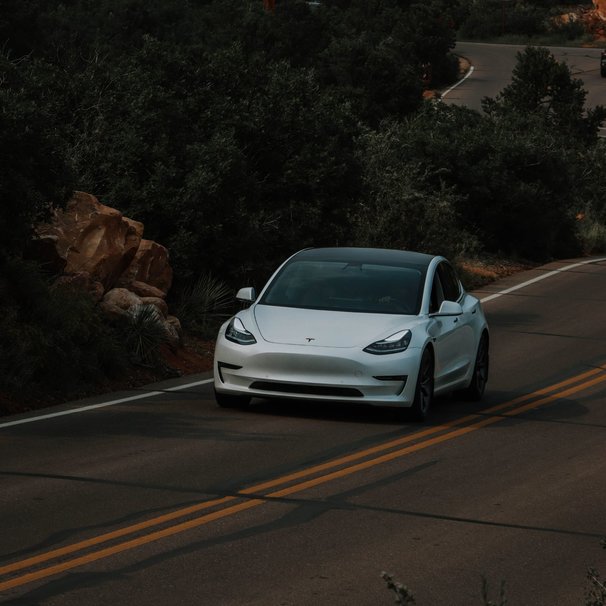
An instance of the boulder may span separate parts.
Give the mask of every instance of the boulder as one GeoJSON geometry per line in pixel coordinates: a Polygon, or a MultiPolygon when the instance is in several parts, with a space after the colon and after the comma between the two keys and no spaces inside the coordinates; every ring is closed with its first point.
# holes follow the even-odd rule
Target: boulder
{"type": "Polygon", "coordinates": [[[173,347],[180,347],[183,343],[183,336],[181,323],[177,317],[168,315],[165,322],[165,327],[167,331],[168,339],[169,344],[173,347]]]}
{"type": "Polygon", "coordinates": [[[172,283],[173,275],[172,269],[169,263],[169,254],[167,249],[163,246],[153,241],[142,239],[140,244],[132,261],[119,278],[117,285],[123,287],[130,288],[133,283],[140,282],[154,287],[162,291],[164,297],[168,291],[172,283]]]}
{"type": "Polygon", "coordinates": [[[101,204],[93,195],[77,191],[64,209],[55,209],[50,223],[37,226],[36,232],[40,240],[48,243],[53,241],[58,255],[65,260],[65,272],[70,273],[85,271],[89,273],[94,280],[101,282],[106,290],[111,289],[118,279],[134,258],[141,242],[143,231],[143,224],[124,217],[120,211],[101,204]]]}
{"type": "Polygon", "coordinates": [[[38,225],[35,230],[37,236],[31,248],[30,257],[42,263],[56,274],[61,274],[54,286],[65,286],[83,289],[90,293],[103,311],[111,318],[123,318],[136,314],[141,305],[153,305],[158,314],[158,320],[165,329],[169,343],[174,346],[181,344],[182,331],[179,319],[168,315],[168,305],[164,300],[172,284],[173,274],[167,249],[154,241],[143,239],[144,224],[123,216],[120,211],[102,204],[92,195],[82,192],[76,192],[64,210],[55,209],[49,223],[38,225]]]}
{"type": "Polygon", "coordinates": [[[128,285],[128,289],[136,294],[141,297],[149,297],[164,298],[166,295],[166,293],[158,288],[147,283],[135,280],[128,285]]]}
{"type": "Polygon", "coordinates": [[[114,288],[105,293],[103,299],[103,303],[115,306],[123,310],[128,310],[134,307],[142,304],[141,298],[127,289],[121,288],[114,288]]]}
{"type": "Polygon", "coordinates": [[[119,320],[128,317],[129,311],[121,308],[114,304],[105,301],[101,301],[99,305],[100,309],[110,318],[115,320],[119,320]]]}

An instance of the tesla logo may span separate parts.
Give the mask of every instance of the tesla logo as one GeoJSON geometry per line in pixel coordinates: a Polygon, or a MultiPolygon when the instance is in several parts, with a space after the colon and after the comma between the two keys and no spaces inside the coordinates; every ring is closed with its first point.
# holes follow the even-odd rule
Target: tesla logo
{"type": "Polygon", "coordinates": [[[315,338],[306,338],[307,342],[310,343],[311,341],[315,341],[315,338]]]}

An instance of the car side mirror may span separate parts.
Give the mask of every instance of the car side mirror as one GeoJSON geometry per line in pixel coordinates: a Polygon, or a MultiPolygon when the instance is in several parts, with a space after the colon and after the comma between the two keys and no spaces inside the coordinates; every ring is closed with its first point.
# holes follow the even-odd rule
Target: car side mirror
{"type": "Polygon", "coordinates": [[[435,316],[458,316],[463,314],[463,310],[462,306],[458,303],[453,301],[444,300],[441,305],[439,311],[435,316]]]}
{"type": "Polygon", "coordinates": [[[250,303],[254,302],[256,299],[256,292],[254,287],[244,287],[239,290],[236,295],[236,298],[238,301],[250,303]]]}

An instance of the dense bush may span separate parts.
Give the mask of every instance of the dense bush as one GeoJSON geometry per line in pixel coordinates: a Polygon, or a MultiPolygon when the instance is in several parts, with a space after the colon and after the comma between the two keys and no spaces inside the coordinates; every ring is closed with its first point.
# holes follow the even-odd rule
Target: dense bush
{"type": "Polygon", "coordinates": [[[389,124],[376,133],[369,133],[362,141],[359,153],[363,174],[364,195],[360,199],[351,215],[353,242],[358,245],[418,250],[446,255],[453,258],[474,252],[477,248],[477,241],[462,226],[458,209],[465,203],[452,185],[447,185],[440,175],[439,169],[432,170],[407,151],[407,134],[399,124],[389,124]]]}
{"type": "Polygon", "coordinates": [[[461,11],[463,15],[459,33],[462,39],[494,40],[502,38],[506,40],[525,40],[529,42],[538,39],[544,43],[556,44],[576,40],[582,40],[588,35],[581,21],[570,20],[562,21],[561,15],[569,11],[572,5],[591,4],[580,0],[558,4],[550,0],[461,0],[461,11]]]}
{"type": "Polygon", "coordinates": [[[402,158],[401,163],[414,161],[426,167],[425,179],[431,183],[435,191],[448,191],[451,204],[433,215],[433,220],[456,235],[455,242],[461,244],[472,239],[461,237],[463,231],[475,237],[486,251],[530,259],[544,259],[554,255],[574,254],[576,248],[574,220],[574,182],[569,160],[574,160],[574,154],[563,153],[560,140],[540,124],[531,124],[526,120],[517,127],[511,122],[505,123],[466,109],[441,104],[427,107],[405,123],[396,126],[397,131],[383,141],[391,147],[391,155],[402,158]]]}
{"type": "Polygon", "coordinates": [[[547,30],[548,20],[548,7],[542,7],[530,2],[505,1],[501,0],[464,0],[465,16],[460,27],[460,34],[463,39],[490,39],[513,34],[528,37],[544,34],[547,30]]]}
{"type": "Polygon", "coordinates": [[[586,110],[585,105],[586,93],[580,80],[573,78],[570,67],[565,62],[558,62],[546,48],[527,47],[524,51],[517,54],[517,62],[513,71],[511,83],[494,99],[484,99],[483,108],[488,115],[505,119],[506,123],[515,125],[526,118],[541,121],[547,130],[553,130],[555,136],[560,138],[562,142],[571,141],[566,147],[574,146],[578,142],[588,144],[596,143],[597,137],[597,129],[606,117],[606,109],[601,106],[586,110]]]}
{"type": "Polygon", "coordinates": [[[30,235],[32,224],[48,215],[52,200],[58,205],[66,201],[71,181],[66,160],[63,156],[61,135],[53,125],[53,117],[42,99],[37,99],[26,92],[37,88],[38,82],[16,61],[11,61],[4,55],[0,54],[0,165],[2,169],[0,173],[0,258],[21,253],[30,235]]]}
{"type": "Polygon", "coordinates": [[[0,162],[0,257],[2,276],[0,372],[4,389],[87,382],[125,363],[124,350],[116,343],[130,343],[140,359],[148,359],[158,340],[153,323],[141,315],[130,326],[110,327],[84,295],[49,289],[46,278],[19,261],[33,224],[66,199],[72,189],[87,190],[146,225],[146,235],[169,246],[179,288],[211,270],[233,280],[262,281],[280,257],[304,245],[346,242],[348,208],[360,189],[360,171],[355,152],[356,140],[364,124],[375,125],[383,118],[405,116],[421,104],[423,63],[442,61],[454,43],[454,33],[441,27],[429,42],[425,37],[436,15],[425,15],[423,34],[405,28],[405,13],[422,10],[396,2],[329,2],[313,12],[306,2],[280,2],[275,14],[266,14],[260,1],[108,0],[4,1],[0,19],[0,162]]]}
{"type": "MultiPolygon", "coordinates": [[[[330,0],[314,11],[304,2],[283,0],[272,16],[263,11],[261,2],[210,1],[202,3],[79,0],[68,4],[52,2],[43,10],[37,2],[15,5],[15,29],[4,26],[7,53],[30,52],[27,57],[7,65],[15,73],[3,83],[3,93],[15,96],[14,78],[19,77],[20,121],[31,123],[45,161],[56,160],[52,179],[43,176],[48,198],[39,194],[31,206],[38,212],[48,200],[60,200],[49,188],[60,184],[61,171],[72,171],[77,188],[90,191],[146,225],[146,235],[170,247],[179,287],[207,272],[226,272],[229,281],[262,280],[280,258],[300,246],[375,241],[381,236],[364,229],[364,213],[394,215],[406,204],[408,218],[421,197],[414,224],[425,237],[384,237],[390,244],[450,249],[443,225],[435,221],[440,212],[471,247],[476,238],[499,251],[542,259],[575,249],[570,168],[574,157],[557,153],[559,145],[549,127],[593,145],[601,112],[584,114],[584,92],[564,67],[538,51],[527,53],[516,69],[512,85],[485,106],[487,117],[422,104],[421,77],[429,71],[437,78],[452,77],[455,67],[449,52],[454,43],[454,28],[462,18],[461,4],[451,0],[404,4],[394,1],[330,0]],[[379,147],[370,145],[373,130],[381,140],[385,144],[406,151],[397,165],[406,176],[397,183],[381,170],[379,147]],[[532,115],[520,122],[519,112],[532,115]],[[540,228],[538,239],[530,225],[540,228]]],[[[31,212],[21,223],[31,223],[31,212]]]]}
{"type": "Polygon", "coordinates": [[[39,391],[74,389],[104,378],[120,371],[126,363],[126,349],[120,346],[122,340],[86,293],[66,287],[50,288],[48,279],[34,265],[16,260],[0,262],[0,333],[2,337],[0,345],[0,390],[9,393],[18,392],[22,398],[39,391]]]}
{"type": "MultiPolygon", "coordinates": [[[[325,0],[313,7],[302,0],[279,0],[275,13],[264,12],[261,0],[27,0],[4,0],[0,21],[0,230],[0,261],[8,266],[21,256],[33,224],[75,189],[88,191],[146,225],[146,236],[170,247],[177,292],[204,275],[221,275],[228,283],[260,286],[283,257],[305,246],[355,244],[414,248],[455,256],[485,250],[540,260],[604,247],[604,149],[596,140],[596,129],[604,117],[604,109],[585,111],[585,92],[567,68],[539,49],[521,55],[511,85],[485,105],[485,114],[422,101],[423,85],[454,79],[459,66],[452,54],[457,26],[469,27],[475,5],[502,6],[488,1],[325,0]]],[[[62,326],[55,309],[62,294],[39,286],[36,306],[47,305],[50,311],[31,315],[26,299],[2,301],[4,333],[2,363],[15,381],[41,381],[47,374],[35,357],[57,349],[53,363],[74,367],[83,381],[95,368],[110,369],[105,359],[115,329],[107,330],[90,305],[75,297],[72,325],[62,326]],[[76,340],[89,314],[91,339],[76,340]]],[[[511,4],[520,29],[537,30],[539,2],[511,4]]],[[[56,383],[68,379],[56,370],[56,383]]],[[[192,325],[205,323],[193,314],[192,325]]]]}
{"type": "Polygon", "coordinates": [[[443,77],[452,72],[453,28],[442,23],[441,2],[405,6],[398,2],[328,1],[313,11],[306,2],[283,0],[272,15],[264,13],[261,2],[213,1],[200,3],[123,0],[18,3],[9,1],[14,18],[0,22],[0,37],[9,56],[21,57],[17,70],[28,83],[23,89],[24,104],[45,109],[37,118],[58,138],[45,160],[55,157],[74,173],[76,188],[90,192],[146,224],[146,235],[170,247],[178,281],[188,282],[203,272],[228,268],[231,276],[247,275],[254,266],[264,275],[277,259],[295,246],[336,243],[344,240],[346,209],[360,187],[353,143],[362,124],[377,125],[383,118],[402,118],[420,106],[424,65],[431,64],[443,77]]]}

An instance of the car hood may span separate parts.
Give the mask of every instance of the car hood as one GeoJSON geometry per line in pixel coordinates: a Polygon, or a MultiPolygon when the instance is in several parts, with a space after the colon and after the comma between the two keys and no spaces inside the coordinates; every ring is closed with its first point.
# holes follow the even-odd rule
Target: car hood
{"type": "Polygon", "coordinates": [[[268,342],[293,345],[306,345],[320,347],[365,347],[398,331],[408,327],[416,318],[410,316],[345,312],[292,308],[262,305],[256,305],[254,309],[254,317],[262,338],[268,342]]]}

